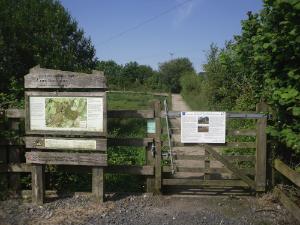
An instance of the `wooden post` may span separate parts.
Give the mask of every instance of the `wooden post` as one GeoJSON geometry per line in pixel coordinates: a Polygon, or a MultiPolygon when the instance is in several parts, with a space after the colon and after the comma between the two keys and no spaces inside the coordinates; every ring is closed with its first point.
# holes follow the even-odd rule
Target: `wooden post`
{"type": "MultiPolygon", "coordinates": [[[[266,187],[266,173],[267,153],[267,144],[266,146],[267,138],[266,134],[267,118],[265,117],[258,119],[256,127],[256,174],[255,179],[256,187],[256,191],[261,192],[265,191],[266,187]]],[[[257,104],[256,109],[257,112],[266,112],[267,110],[267,105],[263,102],[261,102],[257,104]]]]}
{"type": "Polygon", "coordinates": [[[44,165],[34,164],[32,164],[32,201],[34,204],[41,205],[44,203],[45,189],[44,169],[45,167],[44,165]]]}
{"type": "Polygon", "coordinates": [[[161,192],[161,188],[162,182],[161,177],[162,177],[161,158],[161,138],[160,140],[161,132],[161,120],[160,116],[161,112],[161,106],[160,101],[156,101],[155,104],[155,124],[156,128],[155,141],[155,182],[155,192],[156,194],[160,194],[161,192]]]}
{"type": "MultiPolygon", "coordinates": [[[[15,197],[19,196],[21,188],[20,175],[19,173],[10,173],[9,176],[9,186],[10,194],[15,197]]],[[[11,163],[20,163],[20,146],[10,146],[9,149],[8,158],[8,162],[11,163]]],[[[16,131],[16,135],[17,134],[21,133],[19,131],[20,121],[16,119],[11,119],[10,122],[10,128],[12,131],[16,131]]]]}
{"type": "Polygon", "coordinates": [[[209,180],[210,178],[209,172],[210,164],[209,154],[205,149],[205,153],[204,166],[205,167],[204,174],[204,180],[209,180]]]}
{"type": "Polygon", "coordinates": [[[103,167],[93,167],[92,170],[92,192],[94,196],[97,203],[103,203],[104,199],[104,172],[103,167]]]}
{"type": "MultiPolygon", "coordinates": [[[[146,164],[149,165],[154,166],[155,162],[155,160],[153,156],[153,154],[151,150],[152,148],[152,144],[154,143],[149,143],[147,147],[146,148],[146,164]]],[[[147,176],[146,181],[146,192],[151,193],[155,192],[154,191],[154,176],[147,176]]]]}

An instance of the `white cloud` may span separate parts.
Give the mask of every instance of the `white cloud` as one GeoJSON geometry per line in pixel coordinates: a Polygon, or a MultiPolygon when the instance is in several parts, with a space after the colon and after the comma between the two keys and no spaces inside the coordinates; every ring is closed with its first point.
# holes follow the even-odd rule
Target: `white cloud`
{"type": "MultiPolygon", "coordinates": [[[[195,1],[190,1],[181,6],[177,9],[176,15],[173,22],[174,25],[177,26],[181,23],[191,15],[193,10],[194,9],[196,4],[195,1]]],[[[176,3],[179,4],[180,4],[186,1],[187,0],[176,0],[176,3]]]]}

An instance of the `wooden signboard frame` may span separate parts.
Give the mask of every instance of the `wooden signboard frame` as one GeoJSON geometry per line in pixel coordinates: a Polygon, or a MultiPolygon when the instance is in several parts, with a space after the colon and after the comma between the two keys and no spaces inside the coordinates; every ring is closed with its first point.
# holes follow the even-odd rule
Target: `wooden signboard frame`
{"type": "MultiPolygon", "coordinates": [[[[107,166],[107,113],[106,92],[107,88],[103,72],[99,71],[93,71],[93,74],[88,74],[57,70],[45,69],[38,66],[31,69],[24,79],[25,83],[25,142],[26,148],[33,150],[26,153],[26,163],[30,163],[32,168],[32,201],[39,205],[43,204],[45,193],[44,175],[45,165],[67,165],[92,166],[92,191],[97,202],[103,202],[104,196],[104,167],[107,166]],[[50,117],[51,123],[47,124],[46,120],[47,116],[46,111],[47,103],[46,98],[65,98],[66,104],[68,103],[68,97],[86,98],[87,100],[70,106],[77,108],[81,103],[86,104],[86,115],[84,114],[79,118],[77,113],[77,119],[73,119],[72,112],[63,105],[58,109],[63,113],[69,110],[71,123],[53,123],[56,111],[50,117]],[[94,121],[102,122],[102,127],[92,126],[94,121]],[[35,115],[29,110],[34,108],[35,115]],[[35,106],[30,106],[35,99],[35,106]],[[33,121],[33,117],[35,123],[32,127],[33,121]],[[103,100],[98,102],[98,98],[103,100]],[[88,120],[92,118],[93,122],[88,120]],[[101,111],[97,112],[100,108],[101,111]]],[[[57,106],[48,105],[50,109],[57,106]]],[[[76,112],[76,108],[72,111],[76,112]]]]}

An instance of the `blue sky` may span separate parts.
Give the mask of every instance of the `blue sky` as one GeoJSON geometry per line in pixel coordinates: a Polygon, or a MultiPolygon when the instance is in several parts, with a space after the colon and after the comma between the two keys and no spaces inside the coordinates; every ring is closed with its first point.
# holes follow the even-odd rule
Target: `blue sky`
{"type": "Polygon", "coordinates": [[[78,23],[80,28],[84,29],[86,36],[90,37],[96,49],[96,56],[101,60],[107,60],[111,59],[122,65],[130,61],[136,61],[140,64],[145,64],[157,69],[159,63],[178,57],[188,57],[192,62],[197,71],[202,71],[202,64],[205,63],[205,56],[210,44],[213,42],[222,48],[226,40],[230,40],[233,36],[241,32],[241,20],[246,18],[247,11],[258,12],[262,7],[262,0],[154,0],[60,0],[63,5],[78,23]],[[142,23],[151,19],[151,22],[142,23]],[[140,25],[137,29],[133,27],[140,25]],[[127,31],[121,35],[123,31],[127,31]]]}

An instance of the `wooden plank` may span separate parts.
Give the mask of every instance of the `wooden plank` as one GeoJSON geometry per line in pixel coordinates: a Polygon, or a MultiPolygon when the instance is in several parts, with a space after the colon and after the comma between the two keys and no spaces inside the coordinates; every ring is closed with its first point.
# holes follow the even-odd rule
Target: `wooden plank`
{"type": "Polygon", "coordinates": [[[92,192],[94,196],[97,203],[103,203],[104,199],[104,169],[101,167],[93,167],[92,170],[92,192]]]}
{"type": "Polygon", "coordinates": [[[210,146],[208,145],[203,145],[208,152],[217,160],[221,162],[227,168],[231,171],[238,177],[244,181],[246,183],[252,188],[255,189],[255,183],[245,174],[233,165],[226,159],[223,157],[210,146]]]}
{"type": "Polygon", "coordinates": [[[300,173],[287,166],[287,165],[280,160],[279,159],[275,159],[274,162],[274,166],[276,170],[280,172],[280,173],[291,181],[299,187],[300,187],[300,173]]]}
{"type": "MultiPolygon", "coordinates": [[[[201,155],[191,155],[177,154],[172,157],[177,160],[206,160],[204,159],[209,158],[209,156],[201,155]]],[[[221,155],[224,157],[228,160],[231,161],[255,161],[255,156],[253,155],[231,155],[233,156],[221,155]]]]}
{"type": "Polygon", "coordinates": [[[299,206],[295,203],[281,190],[277,187],[275,187],[274,192],[276,196],[277,196],[279,200],[284,206],[294,217],[300,224],[300,210],[299,206]]]}
{"type": "Polygon", "coordinates": [[[242,180],[210,180],[190,179],[182,179],[178,178],[180,179],[163,179],[162,181],[163,185],[170,186],[206,186],[225,187],[248,187],[248,184],[246,183],[242,180]]]}
{"type": "MultiPolygon", "coordinates": [[[[7,146],[0,146],[0,172],[2,172],[6,173],[8,171],[3,171],[1,167],[6,166],[8,162],[7,161],[8,157],[7,156],[8,152],[7,151],[7,146]]],[[[0,174],[1,178],[0,177],[1,181],[1,182],[3,186],[3,192],[6,191],[7,191],[8,185],[8,178],[7,174],[0,174]]]]}
{"type": "Polygon", "coordinates": [[[25,117],[25,113],[24,109],[17,109],[12,108],[5,110],[5,117],[11,119],[16,119],[23,118],[25,117]]]}
{"type": "Polygon", "coordinates": [[[26,163],[44,164],[61,165],[79,165],[100,166],[107,166],[107,154],[95,153],[73,153],[53,152],[27,152],[25,155],[26,159],[26,163]]]}
{"type": "MultiPolygon", "coordinates": [[[[0,107],[0,120],[2,120],[5,118],[5,109],[1,109],[0,107]]],[[[1,122],[2,122],[3,121],[1,121],[1,122]]]]}
{"type": "MultiPolygon", "coordinates": [[[[20,195],[21,185],[21,181],[20,174],[9,174],[9,188],[12,193],[14,196],[18,196],[20,195]]],[[[11,163],[20,163],[20,160],[21,148],[16,146],[11,146],[9,147],[8,156],[8,162],[11,163]]],[[[10,119],[10,129],[16,132],[16,134],[20,134],[20,121],[17,119],[10,119]]]]}
{"type": "Polygon", "coordinates": [[[153,142],[153,138],[108,138],[107,141],[108,146],[128,146],[143,147],[148,145],[148,144],[153,142]]]}
{"type": "MultiPolygon", "coordinates": [[[[198,173],[206,173],[211,174],[220,173],[218,174],[227,173],[232,173],[230,170],[224,167],[225,168],[208,168],[192,167],[176,167],[175,170],[177,172],[181,172],[198,173]]],[[[255,173],[254,168],[240,168],[242,169],[238,169],[242,172],[249,175],[254,175],[255,173]]],[[[171,173],[171,167],[169,166],[163,166],[163,172],[166,173],[171,173]]]]}
{"type": "Polygon", "coordinates": [[[154,167],[149,165],[145,166],[126,165],[125,165],[111,165],[105,168],[105,172],[110,173],[126,174],[139,175],[145,175],[149,176],[154,175],[154,167]]]}
{"type": "Polygon", "coordinates": [[[154,111],[152,110],[109,110],[107,114],[108,116],[108,118],[144,118],[149,119],[154,118],[154,111]]]}
{"type": "Polygon", "coordinates": [[[44,203],[45,188],[44,165],[37,165],[33,164],[31,167],[32,171],[32,201],[34,204],[41,205],[44,203]]]}
{"type": "Polygon", "coordinates": [[[26,148],[33,149],[37,149],[44,150],[42,149],[64,150],[75,150],[96,151],[106,151],[107,149],[107,139],[95,138],[69,138],[39,137],[31,137],[27,136],[29,137],[25,137],[25,142],[26,148]]]}
{"type": "Polygon", "coordinates": [[[254,129],[237,129],[235,130],[231,130],[227,131],[227,135],[232,136],[256,136],[256,130],[254,129]]]}
{"type": "MultiPolygon", "coordinates": [[[[256,174],[255,179],[256,187],[256,191],[265,191],[266,187],[266,173],[267,153],[267,138],[266,134],[267,118],[261,118],[257,120],[256,130],[257,128],[256,143],[256,174]]],[[[265,103],[261,102],[256,105],[257,112],[263,112],[267,111],[267,106],[265,103]]]]}
{"type": "MultiPolygon", "coordinates": [[[[154,142],[150,143],[146,146],[145,159],[146,157],[146,164],[151,166],[153,169],[153,174],[150,175],[154,175],[154,168],[155,164],[154,151],[155,151],[154,146],[154,142]]],[[[152,193],[154,192],[154,188],[155,184],[154,176],[147,176],[146,181],[146,192],[148,193],[152,193]]],[[[155,137],[155,134],[147,134],[148,138],[150,135],[155,137]]]]}
{"type": "MultiPolygon", "coordinates": [[[[104,168],[104,169],[106,173],[130,174],[134,175],[153,176],[154,174],[154,166],[146,165],[147,166],[126,165],[110,165],[104,168]]],[[[0,173],[13,172],[26,173],[31,172],[31,164],[21,163],[17,163],[15,164],[6,164],[0,165],[0,173]]],[[[91,171],[91,167],[87,166],[82,166],[62,165],[58,165],[57,170],[58,171],[66,171],[80,173],[90,173],[91,171]]],[[[49,172],[47,169],[44,171],[49,172]]]]}
{"type": "Polygon", "coordinates": [[[122,91],[110,90],[112,91],[108,91],[106,92],[112,93],[116,93],[131,94],[143,94],[147,95],[162,96],[167,97],[170,95],[167,93],[163,93],[149,92],[145,92],[129,91],[122,91]]]}
{"type": "MultiPolygon", "coordinates": [[[[108,110],[107,113],[108,118],[144,118],[149,119],[154,118],[154,111],[152,110],[108,110]]],[[[0,111],[1,112],[5,113],[5,115],[2,115],[8,118],[24,118],[25,116],[25,110],[23,109],[6,109],[8,110],[3,111],[5,110],[0,111]]]]}
{"type": "MultiPolygon", "coordinates": [[[[17,138],[15,139],[9,139],[11,140],[4,139],[0,139],[0,146],[23,146],[24,148],[23,138],[17,138]]],[[[1,148],[0,150],[1,152],[1,148]]]]}
{"type": "Polygon", "coordinates": [[[204,168],[205,166],[204,170],[205,168],[204,173],[204,180],[209,180],[210,178],[210,173],[208,172],[210,168],[210,165],[209,152],[205,150],[205,152],[204,150],[206,158],[204,160],[204,168]]]}
{"type": "Polygon", "coordinates": [[[84,89],[107,89],[105,78],[103,72],[99,71],[93,71],[93,74],[80,73],[76,72],[56,70],[42,68],[38,67],[35,67],[31,69],[29,74],[25,75],[24,80],[24,84],[25,88],[30,89],[49,89],[53,88],[56,89],[60,88],[69,89],[79,89],[77,88],[84,89]]]}
{"type": "Polygon", "coordinates": [[[162,181],[162,173],[161,156],[162,152],[161,151],[161,138],[160,140],[161,134],[161,114],[160,116],[161,110],[161,106],[160,101],[156,101],[154,104],[155,114],[155,130],[156,128],[155,135],[156,135],[155,138],[155,192],[156,194],[160,194],[161,193],[162,181]]]}
{"type": "MultiPolygon", "coordinates": [[[[246,148],[256,148],[256,143],[254,142],[228,142],[224,144],[209,144],[211,147],[216,148],[241,148],[239,149],[246,148]]],[[[197,146],[200,144],[196,143],[189,143],[173,142],[173,145],[176,147],[193,146],[197,146]]],[[[167,145],[167,142],[164,142],[164,146],[167,145]]]]}
{"type": "Polygon", "coordinates": [[[9,172],[31,172],[31,166],[30,164],[22,163],[11,163],[9,164],[1,164],[0,167],[0,173],[9,172]]]}

